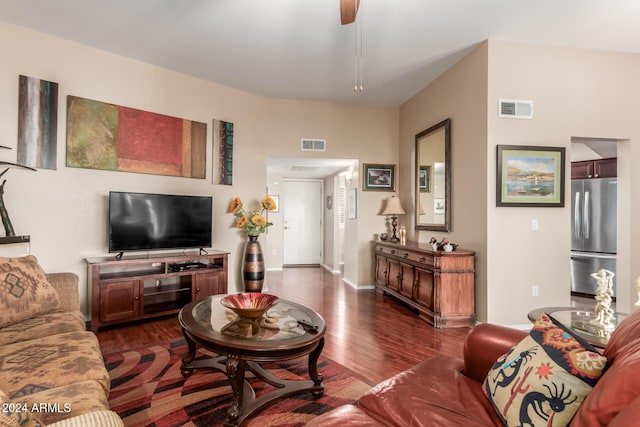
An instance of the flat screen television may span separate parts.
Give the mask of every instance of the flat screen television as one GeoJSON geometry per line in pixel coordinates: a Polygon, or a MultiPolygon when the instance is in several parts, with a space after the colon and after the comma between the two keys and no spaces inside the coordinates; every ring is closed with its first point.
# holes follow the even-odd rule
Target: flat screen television
{"type": "Polygon", "coordinates": [[[210,248],[212,243],[212,211],[213,199],[209,196],[196,196],[119,192],[111,191],[109,195],[109,252],[143,251],[150,250],[198,248],[210,248]]]}

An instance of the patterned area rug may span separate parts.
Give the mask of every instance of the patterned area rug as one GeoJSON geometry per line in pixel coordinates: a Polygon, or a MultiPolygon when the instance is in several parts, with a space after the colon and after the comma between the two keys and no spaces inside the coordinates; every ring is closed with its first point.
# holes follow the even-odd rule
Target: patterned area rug
{"type": "MultiPolygon", "coordinates": [[[[199,370],[186,379],[180,373],[181,357],[187,350],[186,341],[179,339],[174,341],[103,356],[111,378],[110,408],[121,416],[127,426],[155,426],[159,427],[180,426],[208,427],[221,425],[232,402],[230,386],[223,373],[211,370],[199,370]]],[[[321,356],[317,366],[322,375],[325,388],[324,396],[315,400],[310,392],[279,400],[250,417],[243,425],[248,426],[302,426],[316,416],[338,406],[353,402],[371,387],[355,378],[349,370],[321,356]]],[[[293,380],[300,379],[308,380],[307,357],[262,366],[280,378],[293,380]]],[[[258,396],[273,389],[249,373],[250,381],[258,396]]],[[[196,359],[209,357],[210,353],[197,350],[196,359]]]]}

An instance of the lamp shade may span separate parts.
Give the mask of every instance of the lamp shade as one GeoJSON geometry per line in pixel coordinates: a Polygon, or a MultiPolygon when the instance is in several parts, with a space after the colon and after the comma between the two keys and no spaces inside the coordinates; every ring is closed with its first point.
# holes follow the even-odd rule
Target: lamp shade
{"type": "Polygon", "coordinates": [[[392,196],[386,200],[385,207],[381,215],[391,215],[406,214],[401,204],[400,200],[396,196],[392,196]]]}

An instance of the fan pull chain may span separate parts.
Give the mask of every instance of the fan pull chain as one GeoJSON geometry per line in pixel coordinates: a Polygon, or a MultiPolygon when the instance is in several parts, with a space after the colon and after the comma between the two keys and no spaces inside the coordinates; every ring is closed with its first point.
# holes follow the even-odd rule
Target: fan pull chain
{"type": "Polygon", "coordinates": [[[364,92],[363,81],[363,13],[362,4],[360,4],[360,17],[358,20],[358,5],[361,1],[356,0],[354,3],[355,12],[354,29],[355,34],[354,41],[354,92],[364,92]],[[358,41],[358,35],[359,37],[359,44],[358,41]],[[359,49],[359,55],[357,54],[359,49]]]}

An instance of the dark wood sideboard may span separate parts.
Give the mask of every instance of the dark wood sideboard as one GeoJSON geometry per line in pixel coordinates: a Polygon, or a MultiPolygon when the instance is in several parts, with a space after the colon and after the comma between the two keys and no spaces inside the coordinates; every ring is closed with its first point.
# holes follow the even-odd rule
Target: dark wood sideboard
{"type": "Polygon", "coordinates": [[[430,245],[411,242],[404,244],[374,241],[374,272],[377,291],[395,297],[416,309],[420,317],[437,328],[460,327],[475,325],[475,253],[467,250],[457,250],[450,252],[432,250],[430,245]]]}

